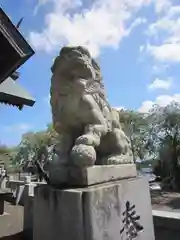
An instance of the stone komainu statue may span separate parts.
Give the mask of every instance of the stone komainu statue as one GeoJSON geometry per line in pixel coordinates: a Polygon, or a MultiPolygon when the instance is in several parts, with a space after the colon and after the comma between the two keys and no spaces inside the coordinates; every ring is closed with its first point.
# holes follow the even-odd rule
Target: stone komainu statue
{"type": "Polygon", "coordinates": [[[59,56],[57,56],[51,69],[52,70],[51,87],[51,97],[50,101],[52,109],[53,123],[55,129],[59,135],[59,142],[56,146],[56,152],[60,163],[70,166],[82,167],[91,166],[95,164],[118,164],[133,163],[132,150],[131,152],[129,140],[125,134],[121,129],[117,112],[111,108],[106,98],[100,68],[96,61],[91,57],[89,51],[83,47],[79,46],[77,47],[63,47],[60,52],[59,56]]]}

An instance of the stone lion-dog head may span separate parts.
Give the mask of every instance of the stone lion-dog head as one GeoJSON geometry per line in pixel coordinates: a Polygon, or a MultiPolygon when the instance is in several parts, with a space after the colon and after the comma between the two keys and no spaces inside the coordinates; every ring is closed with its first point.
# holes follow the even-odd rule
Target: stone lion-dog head
{"type": "Polygon", "coordinates": [[[93,79],[97,81],[101,81],[101,77],[100,68],[96,61],[92,58],[88,50],[81,46],[77,46],[79,47],[63,47],[60,52],[58,56],[56,58],[51,68],[52,73],[66,76],[70,80],[74,80],[82,78],[83,79],[93,79]]]}

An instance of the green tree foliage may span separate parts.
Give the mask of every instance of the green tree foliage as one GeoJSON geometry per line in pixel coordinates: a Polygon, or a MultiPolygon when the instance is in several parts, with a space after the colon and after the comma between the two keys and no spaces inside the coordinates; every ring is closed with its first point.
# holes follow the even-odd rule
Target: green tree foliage
{"type": "Polygon", "coordinates": [[[20,143],[17,147],[17,153],[15,157],[13,158],[12,162],[15,167],[20,170],[24,169],[24,167],[28,168],[28,166],[32,166],[32,162],[34,158],[40,158],[43,153],[46,157],[47,156],[47,152],[46,147],[52,145],[56,143],[57,135],[57,134],[54,130],[52,124],[48,124],[46,130],[37,132],[28,132],[22,135],[22,139],[20,143]]]}
{"type": "Polygon", "coordinates": [[[11,167],[11,163],[12,159],[15,155],[15,150],[14,148],[10,148],[3,144],[0,144],[0,165],[3,164],[4,164],[6,169],[9,169],[11,167]]]}
{"type": "Polygon", "coordinates": [[[145,115],[135,111],[123,110],[122,109],[119,113],[120,122],[123,129],[129,138],[130,140],[133,153],[134,157],[134,160],[138,158],[140,159],[144,159],[145,155],[147,155],[147,151],[146,146],[148,141],[149,135],[148,126],[145,115]]]}
{"type": "Polygon", "coordinates": [[[167,178],[171,179],[171,188],[180,188],[180,167],[179,163],[180,149],[180,104],[176,102],[172,102],[165,107],[161,107],[156,105],[152,108],[147,119],[149,124],[151,128],[151,136],[158,152],[160,161],[158,167],[161,167],[161,174],[163,179],[167,179],[167,178]]]}

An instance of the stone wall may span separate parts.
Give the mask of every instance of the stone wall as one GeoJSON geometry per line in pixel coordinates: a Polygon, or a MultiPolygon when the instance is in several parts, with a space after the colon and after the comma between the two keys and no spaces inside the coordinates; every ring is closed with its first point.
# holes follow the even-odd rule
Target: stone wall
{"type": "Polygon", "coordinates": [[[164,211],[154,210],[152,211],[153,215],[153,218],[155,235],[155,239],[158,240],[162,240],[160,239],[167,240],[179,240],[180,238],[180,212],[172,212],[164,211]]]}

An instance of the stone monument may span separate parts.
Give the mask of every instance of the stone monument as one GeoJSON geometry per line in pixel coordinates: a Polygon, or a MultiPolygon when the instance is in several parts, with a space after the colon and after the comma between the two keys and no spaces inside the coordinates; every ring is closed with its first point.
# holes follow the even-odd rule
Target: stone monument
{"type": "Polygon", "coordinates": [[[59,135],[59,141],[55,148],[56,156],[50,168],[48,185],[37,187],[35,191],[34,208],[34,240],[51,240],[60,239],[65,240],[69,239],[82,240],[117,240],[122,239],[126,240],[131,239],[154,240],[150,197],[148,184],[146,180],[137,176],[136,167],[133,162],[133,158],[129,140],[121,128],[118,113],[109,104],[106,97],[100,68],[96,61],[92,58],[88,50],[83,47],[80,46],[76,47],[63,47],[54,62],[52,67],[51,90],[51,104],[54,128],[59,135]]]}

